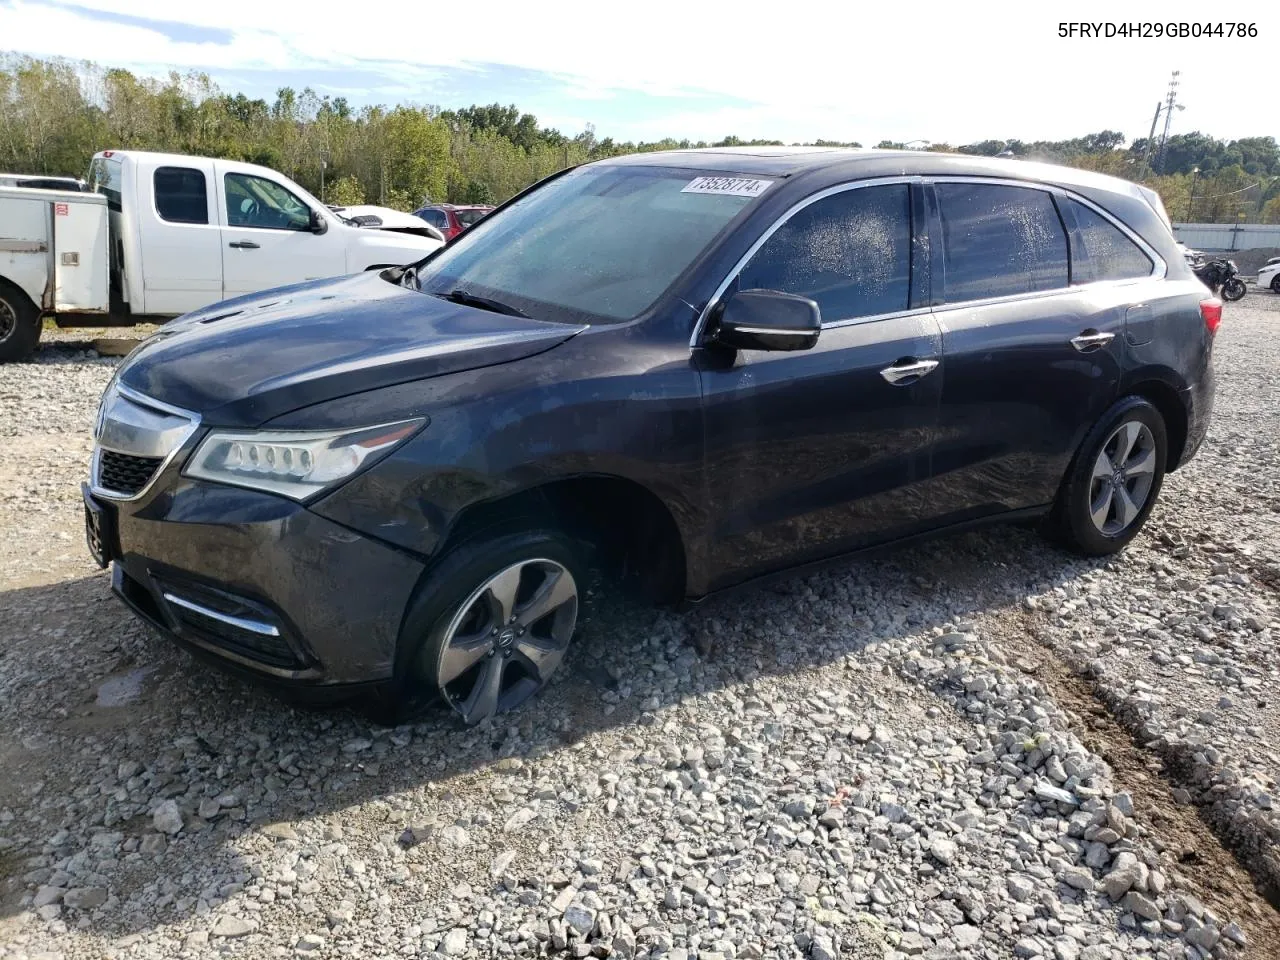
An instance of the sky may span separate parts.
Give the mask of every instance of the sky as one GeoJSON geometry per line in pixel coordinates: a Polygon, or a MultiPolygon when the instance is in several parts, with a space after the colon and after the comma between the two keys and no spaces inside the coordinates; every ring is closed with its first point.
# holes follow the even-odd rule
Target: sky
{"type": "Polygon", "coordinates": [[[966,143],[984,139],[1064,139],[1108,128],[1143,137],[1176,69],[1183,110],[1174,112],[1172,133],[1196,130],[1225,139],[1280,134],[1280,112],[1274,104],[1280,8],[1272,2],[1142,4],[1080,0],[1069,4],[918,2],[891,4],[841,0],[758,3],[574,0],[395,3],[372,0],[342,4],[326,0],[75,0],[0,0],[0,51],[83,59],[160,76],[172,69],[205,71],[224,89],[271,100],[282,85],[346,98],[354,104],[433,104],[448,108],[489,102],[514,103],[546,125],[574,135],[592,123],[598,136],[619,140],[761,138],[798,142],[821,138],[873,145],[880,140],[966,143]],[[1062,18],[1088,23],[1199,22],[1222,16],[1256,27],[1256,38],[1060,38],[1062,18]]]}

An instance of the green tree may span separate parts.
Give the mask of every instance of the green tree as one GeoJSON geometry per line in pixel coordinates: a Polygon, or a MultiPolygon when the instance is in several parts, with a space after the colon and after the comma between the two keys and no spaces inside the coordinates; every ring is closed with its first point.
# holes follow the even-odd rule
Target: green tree
{"type": "Polygon", "coordinates": [[[328,184],[326,191],[326,201],[334,205],[341,206],[359,205],[365,203],[365,196],[363,187],[358,179],[351,173],[328,184]]]}

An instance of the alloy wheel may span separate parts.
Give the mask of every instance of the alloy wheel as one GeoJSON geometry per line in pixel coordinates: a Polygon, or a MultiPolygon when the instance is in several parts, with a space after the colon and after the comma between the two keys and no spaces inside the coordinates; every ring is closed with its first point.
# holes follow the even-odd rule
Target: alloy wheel
{"type": "Polygon", "coordinates": [[[1119,425],[1103,445],[1095,461],[1090,486],[1090,514],[1095,527],[1106,537],[1118,536],[1135,522],[1149,498],[1155,474],[1157,451],[1154,437],[1148,425],[1136,420],[1129,420],[1119,425]]]}
{"type": "Polygon", "coordinates": [[[531,559],[512,564],[488,579],[465,600],[447,627],[434,671],[441,693],[468,726],[478,723],[499,712],[514,708],[542,687],[562,661],[575,628],[578,610],[578,587],[568,568],[550,559],[531,559]]]}

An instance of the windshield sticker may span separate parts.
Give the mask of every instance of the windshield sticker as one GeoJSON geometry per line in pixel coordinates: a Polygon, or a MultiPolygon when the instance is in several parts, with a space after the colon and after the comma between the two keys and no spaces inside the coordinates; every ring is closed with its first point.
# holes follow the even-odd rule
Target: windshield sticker
{"type": "Polygon", "coordinates": [[[747,197],[755,197],[760,195],[772,184],[772,180],[742,178],[705,176],[695,178],[680,191],[686,193],[718,194],[747,197]]]}

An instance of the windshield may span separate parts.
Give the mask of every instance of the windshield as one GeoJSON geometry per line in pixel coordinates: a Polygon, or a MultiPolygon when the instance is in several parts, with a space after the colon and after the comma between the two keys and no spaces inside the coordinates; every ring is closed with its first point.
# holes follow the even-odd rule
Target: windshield
{"type": "Polygon", "coordinates": [[[752,198],[728,192],[705,192],[698,171],[636,166],[593,165],[576,169],[537,189],[494,216],[486,217],[421,267],[418,278],[421,291],[442,296],[459,291],[500,301],[538,319],[613,321],[631,319],[646,311],[752,198]]]}

